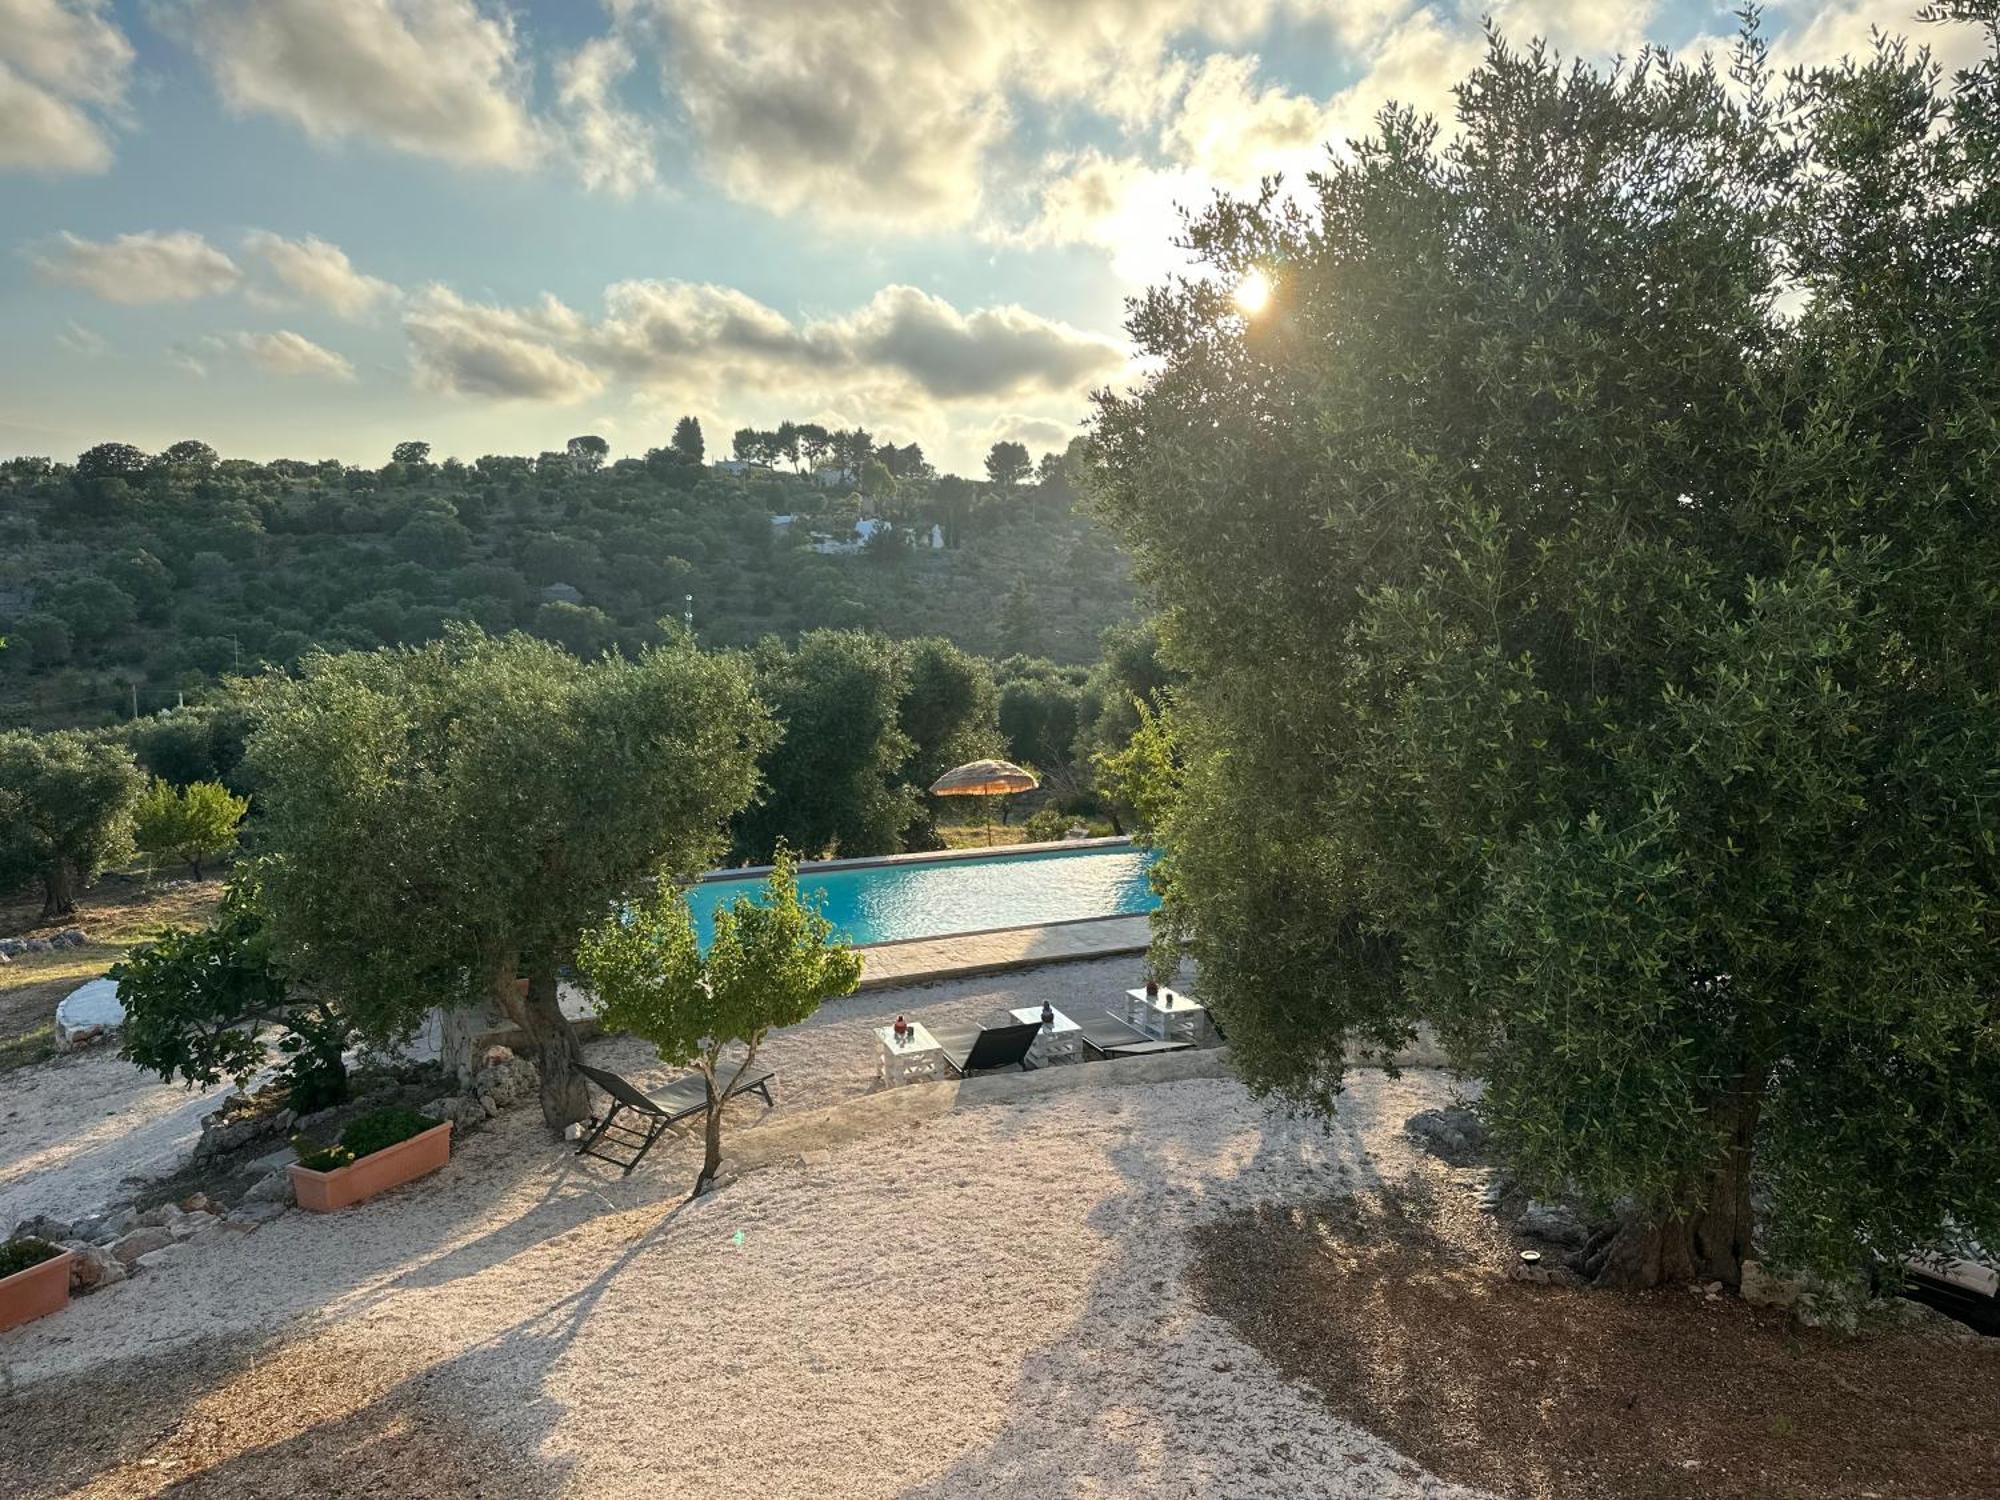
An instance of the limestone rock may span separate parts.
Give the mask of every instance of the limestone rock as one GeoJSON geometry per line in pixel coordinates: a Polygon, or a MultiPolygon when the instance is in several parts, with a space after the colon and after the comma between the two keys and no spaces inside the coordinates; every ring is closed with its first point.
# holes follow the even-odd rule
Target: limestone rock
{"type": "Polygon", "coordinates": [[[245,1202],[229,1213],[224,1222],[253,1230],[278,1218],[288,1211],[286,1203],[269,1199],[252,1202],[245,1202]]]}
{"type": "Polygon", "coordinates": [[[1798,1281],[1772,1276],[1759,1260],[1745,1260],[1742,1264],[1739,1291],[1742,1300],[1751,1305],[1784,1308],[1791,1308],[1800,1296],[1801,1288],[1798,1281]]]}
{"type": "Polygon", "coordinates": [[[161,1227],[165,1228],[174,1240],[188,1239],[213,1217],[206,1214],[189,1214],[182,1211],[176,1206],[170,1206],[161,1227]]]}
{"type": "Polygon", "coordinates": [[[104,1246],[137,1226],[137,1214],[129,1206],[88,1216],[75,1223],[76,1237],[104,1246]]]}
{"type": "Polygon", "coordinates": [[[1476,1114],[1466,1107],[1454,1107],[1422,1111],[1405,1122],[1405,1131],[1419,1142],[1425,1150],[1454,1166],[1470,1166],[1480,1162],[1486,1142],[1485,1127],[1476,1114]]]}
{"type": "Polygon", "coordinates": [[[169,1244],[140,1256],[135,1263],[136,1268],[149,1271],[156,1270],[189,1253],[191,1248],[184,1242],[169,1244]]]}
{"type": "Polygon", "coordinates": [[[71,1265],[71,1290],[77,1293],[87,1293],[126,1279],[128,1272],[125,1264],[104,1248],[84,1240],[73,1240],[62,1247],[75,1253],[71,1265]]]}
{"type": "Polygon", "coordinates": [[[289,1145],[257,1158],[248,1164],[246,1170],[253,1178],[281,1170],[298,1159],[297,1152],[289,1145]]]}
{"type": "Polygon", "coordinates": [[[109,1247],[110,1254],[128,1269],[142,1260],[145,1255],[159,1251],[175,1243],[172,1235],[165,1229],[156,1225],[142,1225],[121,1237],[109,1247]]]}
{"type": "Polygon", "coordinates": [[[59,1243],[77,1237],[77,1231],[71,1223],[45,1215],[37,1215],[18,1222],[13,1231],[13,1237],[39,1239],[53,1243],[59,1243]]]}
{"type": "Polygon", "coordinates": [[[274,1203],[281,1207],[291,1205],[295,1200],[294,1190],[288,1168],[280,1168],[260,1178],[244,1193],[239,1212],[246,1206],[255,1204],[274,1203]]]}
{"type": "Polygon", "coordinates": [[[1517,1222],[1517,1227],[1524,1235],[1566,1248],[1581,1249],[1590,1239],[1590,1230],[1564,1205],[1531,1200],[1517,1222]]]}
{"type": "Polygon", "coordinates": [[[294,1122],[297,1132],[309,1136],[322,1129],[333,1121],[340,1111],[340,1106],[334,1106],[298,1117],[294,1122]]]}

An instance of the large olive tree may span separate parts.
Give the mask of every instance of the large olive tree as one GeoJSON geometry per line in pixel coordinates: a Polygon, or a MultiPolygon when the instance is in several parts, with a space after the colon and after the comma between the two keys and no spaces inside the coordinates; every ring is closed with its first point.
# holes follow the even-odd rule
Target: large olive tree
{"type": "Polygon", "coordinates": [[[382,1037],[407,1030],[430,1008],[495,1003],[527,1036],[542,1077],[543,1112],[553,1127],[587,1116],[587,1092],[572,1068],[578,1044],[558,1005],[558,972],[572,960],[578,937],[659,869],[689,874],[715,857],[726,820],[747,802],[770,727],[739,662],[702,653],[680,638],[633,661],[614,656],[586,664],[546,642],[461,629],[426,647],[309,658],[298,681],[274,688],[248,750],[265,812],[258,829],[262,902],[276,949],[299,978],[334,992],[359,1030],[382,1037]]]}
{"type": "Polygon", "coordinates": [[[1770,77],[1753,33],[1731,81],[1651,55],[1608,76],[1496,44],[1459,90],[1455,135],[1396,110],[1292,204],[1275,192],[1214,208],[1190,230],[1213,275],[1153,291],[1129,326],[1159,372],[1132,395],[1101,400],[1103,505],[1137,550],[1187,682],[1174,713],[1185,776],[1165,829],[1169,936],[1187,938],[1252,1081],[1330,1109],[1348,1041],[1388,1049],[1429,1021],[1465,1068],[1489,1080],[1482,1108],[1523,1179],[1628,1211],[1593,1270],[1627,1285],[1701,1274],[1735,1284],[1755,1233],[1773,1259],[1831,1267],[1978,1234],[2000,1244],[2000,150],[2000,76],[1993,63],[1949,81],[1904,46],[1788,81],[1770,77]],[[1231,297],[1256,269],[1271,298],[1231,297]]]}
{"type": "Polygon", "coordinates": [[[105,868],[130,854],[133,810],[146,784],[127,747],[112,740],[76,731],[59,731],[39,735],[23,732],[0,734],[0,893],[32,879],[43,887],[43,920],[74,914],[78,894],[105,868]]]}

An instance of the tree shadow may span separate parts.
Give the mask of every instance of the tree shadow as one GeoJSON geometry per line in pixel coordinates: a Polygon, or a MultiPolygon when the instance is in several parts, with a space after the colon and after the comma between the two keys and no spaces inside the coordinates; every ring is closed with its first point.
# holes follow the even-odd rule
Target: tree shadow
{"type": "Polygon", "coordinates": [[[293,1339],[278,1335],[207,1339],[167,1355],[117,1362],[37,1386],[6,1403],[8,1441],[0,1455],[0,1493],[30,1500],[72,1493],[260,1498],[275,1495],[351,1496],[379,1500],[458,1493],[500,1500],[557,1495],[567,1484],[570,1465],[535,1457],[567,1409],[544,1394],[547,1373],[565,1356],[605,1293],[672,1225],[685,1205],[677,1203],[657,1218],[584,1286],[498,1333],[435,1363],[345,1327],[293,1339]],[[509,1371],[507,1399],[496,1405],[490,1372],[509,1371]]]}
{"type": "MultiPolygon", "coordinates": [[[[1315,1480],[1354,1494],[1447,1494],[1392,1450],[1305,1400],[1272,1410],[1270,1382],[1237,1377],[1233,1361],[1252,1356],[1188,1292],[1194,1249],[1179,1228],[1162,1228],[1162,1204],[1199,1223],[1296,1180],[1301,1157],[1323,1157],[1330,1182],[1346,1186],[1377,1180],[1357,1122],[1340,1118],[1325,1131],[1269,1113],[1249,1152],[1231,1172],[1205,1176],[1198,1117],[1162,1115],[1153,1088],[1106,1091],[1101,1127],[1115,1138],[1107,1153],[1124,1186],[1094,1205],[1085,1222],[1112,1244],[1091,1269],[1083,1312],[1020,1365],[1000,1432],[958,1458],[944,1473],[901,1490],[902,1500],[953,1500],[1009,1492],[1040,1497],[1086,1497],[1135,1492],[1208,1500],[1300,1494],[1315,1480]],[[1089,1434],[1086,1456],[1079,1461],[1075,1444],[1051,1444],[1052,1432],[1089,1434]]],[[[1233,1084],[1176,1089],[1196,1109],[1233,1084]]],[[[1011,1129],[1035,1128],[1025,1109],[1011,1129]]]]}

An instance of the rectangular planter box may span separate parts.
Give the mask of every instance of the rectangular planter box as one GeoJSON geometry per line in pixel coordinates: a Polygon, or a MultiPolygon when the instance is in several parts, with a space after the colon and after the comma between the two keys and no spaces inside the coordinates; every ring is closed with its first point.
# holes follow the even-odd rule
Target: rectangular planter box
{"type": "Polygon", "coordinates": [[[318,1172],[294,1163],[289,1169],[298,1206],[320,1213],[337,1211],[441,1168],[449,1160],[451,1123],[447,1121],[408,1139],[330,1172],[318,1172]]]}
{"type": "Polygon", "coordinates": [[[0,1280],[0,1330],[5,1330],[61,1310],[69,1301],[73,1252],[65,1251],[52,1258],[0,1280]]]}

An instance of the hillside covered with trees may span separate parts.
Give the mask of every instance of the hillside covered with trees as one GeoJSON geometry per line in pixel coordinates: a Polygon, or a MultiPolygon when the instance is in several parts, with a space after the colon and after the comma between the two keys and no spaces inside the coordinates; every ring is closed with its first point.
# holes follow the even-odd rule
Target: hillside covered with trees
{"type": "Polygon", "coordinates": [[[997,443],[980,481],[935,472],[916,445],[877,444],[862,430],[830,434],[810,425],[735,434],[736,461],[710,465],[698,423],[684,418],[667,446],[612,462],[604,439],[585,434],[557,453],[437,460],[422,441],[400,443],[384,466],[228,459],[196,440],[150,455],[123,443],[98,444],[70,466],[31,456],[0,465],[0,726],[90,726],[166,708],[227,676],[296,665],[311,649],[362,650],[435,640],[456,620],[496,634],[521,629],[587,656],[654,645],[691,604],[699,641],[724,648],[826,627],[869,630],[900,639],[937,635],[980,655],[1080,665],[1096,657],[1101,635],[1133,612],[1127,564],[1108,536],[1075,506],[1079,446],[1031,465],[1019,444],[997,443]]]}

